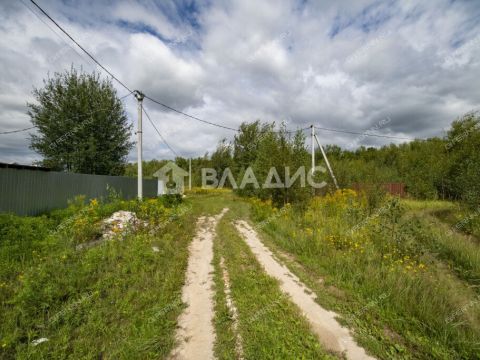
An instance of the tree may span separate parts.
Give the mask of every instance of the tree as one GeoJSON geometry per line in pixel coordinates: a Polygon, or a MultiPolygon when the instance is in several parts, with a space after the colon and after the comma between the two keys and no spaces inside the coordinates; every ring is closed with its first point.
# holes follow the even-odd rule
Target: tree
{"type": "MultiPolygon", "coordinates": [[[[301,186],[300,181],[295,181],[291,187],[286,186],[286,167],[289,168],[289,178],[295,174],[300,167],[309,166],[309,156],[305,146],[305,138],[301,131],[292,136],[286,131],[285,125],[281,124],[279,132],[274,130],[276,124],[257,121],[252,123],[244,123],[240,126],[238,135],[234,137],[232,165],[239,180],[243,178],[248,168],[252,170],[258,182],[259,188],[249,183],[245,188],[236,190],[238,194],[244,196],[256,196],[262,199],[269,199],[277,206],[282,206],[287,203],[304,201],[311,196],[311,190],[301,186]],[[265,182],[272,186],[264,187],[265,182]]],[[[219,146],[216,152],[221,152],[223,146],[219,146]]]]}
{"type": "Polygon", "coordinates": [[[480,203],[480,185],[479,181],[480,177],[480,116],[478,112],[471,112],[452,123],[452,127],[447,136],[447,143],[445,147],[447,150],[450,167],[448,173],[448,189],[452,197],[460,199],[467,203],[471,208],[477,208],[480,203]]]}
{"type": "Polygon", "coordinates": [[[223,139],[217,146],[216,150],[212,153],[211,160],[212,166],[216,171],[219,177],[220,177],[226,168],[230,168],[233,164],[232,153],[232,146],[228,143],[226,139],[223,139]]]}
{"type": "Polygon", "coordinates": [[[265,124],[261,124],[259,120],[252,123],[242,123],[239,128],[239,134],[234,136],[233,151],[233,161],[234,159],[236,173],[241,173],[250,166],[252,166],[256,159],[260,142],[264,135],[271,130],[271,125],[265,124]]]}
{"type": "Polygon", "coordinates": [[[63,73],[55,73],[53,77],[44,80],[43,88],[33,90],[33,94],[38,104],[28,103],[29,113],[32,122],[38,129],[39,135],[32,135],[30,147],[43,156],[42,165],[55,169],[80,173],[118,175],[123,174],[126,157],[133,144],[129,140],[131,133],[131,127],[128,123],[124,108],[110,80],[101,80],[98,73],[86,74],[72,69],[63,73]]]}
{"type": "Polygon", "coordinates": [[[399,147],[400,152],[398,156],[397,166],[398,171],[406,185],[407,192],[414,197],[424,199],[434,199],[440,197],[445,198],[444,183],[447,163],[445,153],[445,142],[441,139],[435,138],[424,140],[417,140],[399,147]]]}

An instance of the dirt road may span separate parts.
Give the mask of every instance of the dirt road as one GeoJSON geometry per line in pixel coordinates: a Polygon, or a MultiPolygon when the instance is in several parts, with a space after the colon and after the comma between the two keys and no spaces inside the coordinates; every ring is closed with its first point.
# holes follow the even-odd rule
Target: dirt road
{"type": "Polygon", "coordinates": [[[179,328],[176,336],[178,345],[171,354],[171,359],[214,359],[213,347],[215,340],[215,335],[213,323],[214,311],[213,296],[213,275],[214,269],[212,264],[213,256],[213,242],[216,226],[218,222],[229,209],[223,209],[221,213],[212,217],[200,217],[197,222],[197,233],[190,246],[190,253],[186,276],[186,282],[182,291],[182,301],[188,305],[179,318],[179,328]]]}
{"type": "Polygon", "coordinates": [[[260,240],[255,230],[246,221],[237,221],[235,226],[251,249],[259,262],[264,268],[269,275],[279,280],[281,288],[301,310],[308,321],[319,340],[327,350],[333,351],[337,353],[344,353],[347,359],[375,359],[366,354],[365,350],[356,344],[348,329],[344,328],[337,322],[335,318],[337,314],[323,308],[316,302],[314,293],[303,284],[286,266],[282,265],[275,260],[271,252],[260,240]]]}
{"type": "MultiPolygon", "coordinates": [[[[186,276],[186,281],[182,291],[182,301],[188,305],[179,318],[179,325],[176,336],[178,344],[171,354],[170,359],[192,360],[197,359],[214,359],[215,328],[213,324],[214,314],[213,263],[213,242],[216,236],[216,226],[228,209],[224,209],[218,215],[210,217],[200,217],[197,222],[197,232],[189,248],[190,253],[186,276]]],[[[272,253],[260,240],[254,229],[246,221],[236,221],[235,226],[237,230],[251,249],[258,261],[264,268],[267,274],[279,281],[281,290],[286,293],[302,312],[324,348],[338,354],[344,354],[347,359],[361,360],[374,358],[366,354],[365,350],[356,344],[348,329],[341,326],[335,318],[337,314],[323,308],[316,302],[314,293],[309,289],[285,266],[276,261],[272,253]]],[[[236,344],[237,357],[242,359],[242,340],[238,333],[238,312],[235,308],[230,293],[229,277],[222,259],[221,266],[223,278],[227,285],[226,289],[227,301],[235,321],[235,332],[238,337],[236,344]]]]}

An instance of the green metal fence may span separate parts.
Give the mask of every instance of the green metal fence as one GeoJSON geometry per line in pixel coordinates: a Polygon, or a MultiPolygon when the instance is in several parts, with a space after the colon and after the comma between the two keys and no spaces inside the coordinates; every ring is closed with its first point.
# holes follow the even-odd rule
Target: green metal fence
{"type": "MultiPolygon", "coordinates": [[[[10,212],[22,215],[37,215],[54,209],[66,207],[68,201],[79,195],[85,195],[87,199],[107,197],[108,193],[108,186],[114,189],[125,199],[135,198],[137,194],[137,178],[97,175],[78,174],[48,171],[7,168],[0,168],[0,212],[10,212]]],[[[157,180],[144,180],[143,187],[143,193],[145,197],[157,197],[157,180]]]]}

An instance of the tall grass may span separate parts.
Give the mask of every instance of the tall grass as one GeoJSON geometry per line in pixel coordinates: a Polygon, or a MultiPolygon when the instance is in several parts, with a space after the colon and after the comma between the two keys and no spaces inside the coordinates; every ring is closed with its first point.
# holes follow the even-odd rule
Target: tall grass
{"type": "MultiPolygon", "coordinates": [[[[457,239],[440,234],[438,229],[420,221],[414,222],[400,201],[392,197],[373,211],[369,211],[366,199],[350,190],[344,190],[325,197],[313,199],[304,213],[291,208],[286,210],[275,210],[267,203],[253,201],[253,219],[260,224],[267,235],[266,239],[277,249],[293,254],[303,273],[313,283],[321,277],[324,285],[316,287],[318,291],[328,293],[318,297],[319,301],[343,314],[347,324],[356,329],[359,340],[381,358],[448,359],[467,359],[478,358],[480,353],[480,300],[470,282],[458,278],[457,274],[449,265],[450,261],[469,270],[470,279],[475,278],[479,264],[478,249],[474,243],[459,243],[457,239]],[[431,246],[432,242],[443,248],[442,256],[438,257],[431,246]]],[[[291,267],[297,271],[299,267],[291,267]]]]}
{"type": "Polygon", "coordinates": [[[0,228],[3,236],[0,245],[1,263],[10,258],[8,271],[2,271],[0,295],[0,359],[59,358],[145,359],[166,357],[174,345],[174,334],[177,317],[182,309],[181,293],[188,256],[187,248],[194,231],[191,225],[197,216],[186,205],[176,206],[174,202],[154,199],[141,202],[116,199],[107,203],[92,201],[87,205],[80,198],[68,208],[43,217],[35,218],[8,216],[0,228]],[[76,251],[75,245],[97,239],[102,219],[119,209],[134,211],[147,226],[91,248],[76,251]],[[33,341],[40,338],[48,338],[47,342],[34,346],[33,341]],[[10,244],[20,244],[18,251],[10,244]]]}

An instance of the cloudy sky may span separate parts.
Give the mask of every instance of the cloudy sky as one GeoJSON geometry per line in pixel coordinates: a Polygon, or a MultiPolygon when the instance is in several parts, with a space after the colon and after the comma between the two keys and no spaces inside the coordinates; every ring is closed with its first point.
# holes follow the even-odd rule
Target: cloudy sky
{"type": "MultiPolygon", "coordinates": [[[[173,107],[203,119],[236,128],[241,122],[259,119],[266,121],[285,122],[290,130],[305,127],[313,123],[322,127],[413,138],[442,136],[452,120],[469,111],[480,108],[480,0],[387,1],[295,0],[170,1],[68,1],[36,0],[39,4],[103,64],[132,89],[137,89],[173,107]]],[[[15,2],[0,1],[0,133],[32,126],[26,112],[26,101],[33,101],[31,90],[40,86],[47,74],[68,69],[72,64],[87,71],[96,70],[95,64],[84,55],[27,0],[15,2]]],[[[199,156],[212,151],[222,138],[232,139],[233,132],[201,123],[167,111],[147,100],[145,106],[160,131],[177,153],[183,156],[199,156]]],[[[31,163],[39,158],[28,146],[28,131],[0,136],[0,162],[31,163]]],[[[324,142],[350,148],[360,145],[376,146],[398,140],[364,137],[320,130],[319,137],[324,142]]],[[[172,153],[160,140],[149,123],[144,122],[144,158],[172,158],[172,153]]],[[[136,123],[136,105],[133,97],[127,97],[125,104],[130,121],[136,123]]],[[[120,97],[128,92],[115,83],[120,97]]],[[[136,159],[134,149],[129,159],[136,159]]]]}

